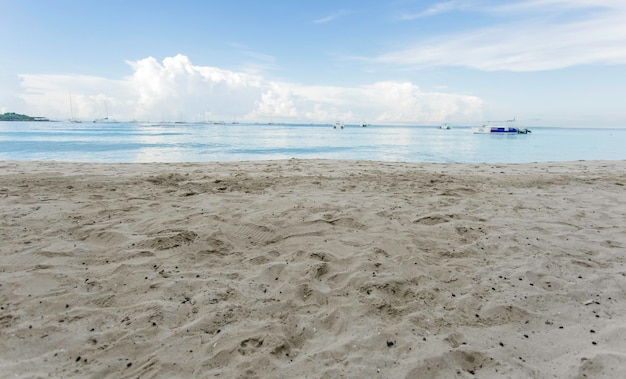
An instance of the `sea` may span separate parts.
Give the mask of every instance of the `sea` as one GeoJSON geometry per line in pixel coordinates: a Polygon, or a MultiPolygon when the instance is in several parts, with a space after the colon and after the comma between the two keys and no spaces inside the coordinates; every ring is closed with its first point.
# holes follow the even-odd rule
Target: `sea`
{"type": "Polygon", "coordinates": [[[144,162],[217,162],[291,159],[328,159],[385,161],[389,162],[496,163],[556,162],[586,160],[626,160],[626,128],[592,128],[528,127],[532,133],[515,135],[474,134],[471,126],[453,126],[449,131],[433,126],[417,126],[347,125],[342,129],[334,129],[332,125],[268,124],[151,123],[125,122],[114,123],[26,122],[0,122],[0,160],[125,163],[144,162]]]}

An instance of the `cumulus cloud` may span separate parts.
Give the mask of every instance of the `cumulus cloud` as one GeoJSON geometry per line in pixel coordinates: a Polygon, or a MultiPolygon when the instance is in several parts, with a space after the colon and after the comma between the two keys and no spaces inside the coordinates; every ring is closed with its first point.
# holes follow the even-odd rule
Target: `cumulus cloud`
{"type": "Polygon", "coordinates": [[[355,87],[306,87],[296,86],[292,88],[293,96],[303,103],[303,108],[309,110],[313,109],[320,119],[325,115],[343,119],[354,119],[365,118],[370,122],[385,124],[390,123],[416,122],[423,123],[436,123],[451,119],[464,120],[481,118],[483,102],[479,97],[444,93],[424,92],[415,84],[408,82],[381,81],[371,84],[355,87]]]}
{"type": "Polygon", "coordinates": [[[154,117],[155,109],[160,109],[162,113],[161,117],[169,120],[190,118],[195,121],[205,121],[197,116],[218,117],[233,116],[245,112],[250,103],[256,99],[263,83],[262,79],[258,76],[211,67],[193,65],[187,57],[183,55],[165,58],[162,63],[151,57],[134,62],[128,62],[135,72],[128,80],[132,98],[135,102],[135,118],[144,119],[154,117]]]}
{"type": "Polygon", "coordinates": [[[481,118],[482,100],[473,96],[443,93],[424,92],[414,83],[384,81],[353,87],[329,86],[311,86],[269,80],[259,75],[194,64],[183,54],[159,60],[152,57],[128,62],[133,74],[118,80],[87,76],[21,74],[23,93],[22,98],[35,113],[59,119],[68,119],[72,110],[74,118],[92,120],[103,116],[106,108],[109,117],[119,120],[179,121],[220,121],[328,123],[338,119],[353,123],[363,119],[375,123],[435,123],[453,119],[465,120],[481,118]]]}
{"type": "MultiPolygon", "coordinates": [[[[572,1],[558,0],[531,0],[477,8],[472,10],[507,17],[505,22],[486,27],[433,38],[421,41],[407,48],[380,55],[371,60],[381,63],[418,68],[433,66],[462,66],[487,71],[504,70],[524,72],[529,71],[551,70],[587,64],[626,64],[626,22],[626,3],[620,0],[576,0],[572,1]],[[567,17],[568,12],[573,12],[572,17],[567,17]]],[[[454,5],[450,2],[420,13],[424,16],[447,10],[454,5]]]]}

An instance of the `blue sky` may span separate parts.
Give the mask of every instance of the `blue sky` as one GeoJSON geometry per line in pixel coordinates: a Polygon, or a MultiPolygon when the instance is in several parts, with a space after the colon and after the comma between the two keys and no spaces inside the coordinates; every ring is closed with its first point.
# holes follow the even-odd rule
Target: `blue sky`
{"type": "Polygon", "coordinates": [[[211,121],[333,123],[337,118],[349,123],[437,125],[444,122],[469,125],[488,120],[516,118],[527,125],[626,127],[626,12],[626,0],[525,0],[509,1],[473,0],[460,1],[374,0],[295,1],[263,0],[194,1],[124,0],[3,0],[0,4],[3,21],[0,25],[0,112],[12,111],[58,119],[77,118],[89,120],[105,116],[119,120],[174,121],[211,121]]]}

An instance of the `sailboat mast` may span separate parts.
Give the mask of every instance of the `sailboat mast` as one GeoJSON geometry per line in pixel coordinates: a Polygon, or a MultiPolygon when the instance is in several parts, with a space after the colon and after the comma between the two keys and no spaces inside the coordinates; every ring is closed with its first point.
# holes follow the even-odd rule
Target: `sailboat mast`
{"type": "Polygon", "coordinates": [[[73,110],[72,97],[71,92],[69,93],[70,107],[70,113],[71,115],[70,122],[75,123],[79,123],[82,122],[74,118],[73,110]]]}

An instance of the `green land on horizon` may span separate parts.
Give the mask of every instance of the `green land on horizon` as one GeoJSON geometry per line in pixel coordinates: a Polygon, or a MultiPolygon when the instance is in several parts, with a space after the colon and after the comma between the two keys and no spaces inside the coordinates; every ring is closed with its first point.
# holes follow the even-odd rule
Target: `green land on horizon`
{"type": "Polygon", "coordinates": [[[7,112],[9,113],[0,114],[0,121],[49,121],[49,119],[45,117],[34,117],[26,115],[14,113],[15,112],[7,112]]]}

